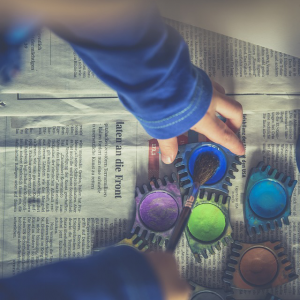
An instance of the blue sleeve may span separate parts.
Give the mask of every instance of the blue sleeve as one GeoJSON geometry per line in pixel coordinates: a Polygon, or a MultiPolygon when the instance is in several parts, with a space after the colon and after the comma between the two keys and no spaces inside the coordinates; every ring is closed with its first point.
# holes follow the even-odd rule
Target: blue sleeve
{"type": "Polygon", "coordinates": [[[68,28],[61,36],[69,42],[77,53],[94,73],[105,83],[116,90],[122,103],[139,121],[148,133],[155,138],[164,139],[174,137],[185,132],[198,122],[204,115],[209,107],[212,95],[212,86],[210,80],[204,71],[194,66],[190,61],[188,46],[177,31],[164,23],[154,8],[142,16],[125,24],[121,30],[106,35],[102,33],[95,23],[91,24],[85,28],[68,28]]]}
{"type": "MultiPolygon", "coordinates": [[[[178,32],[163,22],[155,8],[152,8],[114,30],[106,32],[102,27],[101,22],[94,21],[89,24],[82,24],[75,26],[59,26],[56,32],[69,43],[88,66],[99,78],[117,92],[122,103],[139,121],[148,133],[156,138],[163,139],[174,137],[184,133],[199,121],[204,115],[209,107],[212,95],[212,86],[210,80],[204,71],[194,66],[190,61],[188,47],[178,32]]],[[[11,70],[17,69],[15,55],[10,59],[12,51],[7,51],[7,55],[3,55],[0,48],[0,72],[5,75],[5,81],[9,81],[11,70]]],[[[24,29],[12,35],[14,41],[19,39],[19,34],[24,35],[24,29]]]]}
{"type": "Polygon", "coordinates": [[[110,247],[99,254],[84,259],[68,260],[48,265],[25,272],[10,278],[0,280],[0,300],[7,300],[11,299],[18,300],[58,300],[62,299],[75,300],[142,300],[163,300],[162,292],[158,281],[154,272],[144,256],[133,248],[126,246],[110,247]]]}

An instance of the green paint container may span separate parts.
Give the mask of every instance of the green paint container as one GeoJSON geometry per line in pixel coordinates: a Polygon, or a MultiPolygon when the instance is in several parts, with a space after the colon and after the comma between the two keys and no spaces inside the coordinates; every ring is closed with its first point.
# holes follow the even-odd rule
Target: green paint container
{"type": "Polygon", "coordinates": [[[190,218],[188,222],[188,228],[191,234],[198,240],[204,242],[211,242],[218,239],[224,231],[226,226],[226,220],[224,215],[220,208],[215,205],[211,204],[202,204],[195,207],[192,212],[190,218]]]}

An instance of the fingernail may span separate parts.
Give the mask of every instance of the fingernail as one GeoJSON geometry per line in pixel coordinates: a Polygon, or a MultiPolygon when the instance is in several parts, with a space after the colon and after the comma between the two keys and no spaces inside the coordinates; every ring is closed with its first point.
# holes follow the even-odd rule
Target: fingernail
{"type": "Polygon", "coordinates": [[[162,158],[162,161],[166,164],[171,164],[172,163],[174,159],[171,159],[174,157],[162,155],[161,160],[162,158]]]}

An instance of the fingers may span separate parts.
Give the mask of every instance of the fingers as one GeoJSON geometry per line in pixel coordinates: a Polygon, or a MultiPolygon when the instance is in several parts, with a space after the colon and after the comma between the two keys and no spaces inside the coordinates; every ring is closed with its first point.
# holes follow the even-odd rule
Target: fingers
{"type": "Polygon", "coordinates": [[[146,257],[152,266],[160,282],[164,295],[164,299],[169,300],[188,300],[190,291],[189,285],[183,280],[181,279],[174,256],[168,253],[160,252],[154,252],[150,253],[146,253],[146,257]]]}
{"type": "Polygon", "coordinates": [[[216,82],[211,80],[212,85],[214,89],[216,89],[219,93],[224,94],[225,94],[225,89],[220,84],[216,82]]]}
{"type": "Polygon", "coordinates": [[[231,129],[214,115],[206,114],[192,129],[198,132],[203,134],[212,141],[221,145],[225,147],[235,154],[240,155],[244,155],[245,151],[244,147],[242,143],[231,129]]]}
{"type": "Polygon", "coordinates": [[[232,129],[236,133],[239,129],[242,123],[243,117],[243,110],[241,104],[233,99],[223,94],[217,93],[219,92],[214,92],[213,98],[214,96],[216,101],[216,106],[215,108],[218,113],[227,119],[226,123],[230,129],[232,129]]]}
{"type": "MultiPolygon", "coordinates": [[[[245,150],[242,143],[235,134],[241,126],[243,119],[243,112],[241,104],[233,99],[225,95],[225,91],[223,87],[217,83],[212,81],[213,89],[213,94],[211,104],[206,114],[196,125],[191,128],[199,133],[205,135],[208,139],[225,147],[237,155],[245,155],[245,150]],[[216,117],[216,112],[218,113],[227,119],[226,124],[224,123],[216,117]]],[[[169,164],[175,160],[178,150],[177,137],[165,140],[158,140],[161,153],[161,158],[164,163],[169,164]]]]}
{"type": "Polygon", "coordinates": [[[177,137],[174,137],[174,138],[163,140],[159,140],[158,138],[159,148],[160,146],[161,157],[162,161],[167,164],[171,164],[175,159],[178,151],[178,146],[177,137]]]}

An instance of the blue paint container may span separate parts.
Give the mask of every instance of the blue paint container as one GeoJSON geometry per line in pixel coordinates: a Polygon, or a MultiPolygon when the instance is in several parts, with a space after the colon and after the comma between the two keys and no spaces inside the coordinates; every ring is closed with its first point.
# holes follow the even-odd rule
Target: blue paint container
{"type": "Polygon", "coordinates": [[[266,219],[274,218],[278,216],[282,213],[286,206],[287,202],[287,198],[288,196],[283,185],[271,179],[266,179],[256,183],[252,188],[249,195],[249,203],[251,208],[255,214],[263,218],[268,218],[266,219]]]}
{"type": "Polygon", "coordinates": [[[195,163],[197,159],[201,157],[203,154],[207,153],[211,153],[215,156],[216,156],[219,161],[219,166],[216,171],[214,175],[211,178],[211,179],[206,182],[206,185],[210,185],[214,184],[218,182],[223,178],[227,171],[227,162],[225,154],[220,147],[217,147],[213,145],[206,145],[196,149],[193,152],[190,157],[188,165],[189,167],[189,171],[193,178],[193,176],[195,163]]]}
{"type": "Polygon", "coordinates": [[[233,172],[238,172],[236,165],[240,164],[238,157],[227,149],[226,148],[212,142],[204,142],[200,143],[196,143],[179,146],[179,153],[176,158],[182,160],[174,165],[179,169],[177,173],[186,175],[180,178],[183,188],[188,188],[192,186],[193,182],[193,176],[195,163],[198,158],[202,155],[209,152],[216,156],[219,161],[219,166],[215,173],[212,177],[202,188],[207,188],[216,190],[228,193],[227,186],[231,186],[230,179],[235,179],[233,172]]]}
{"type": "Polygon", "coordinates": [[[247,231],[251,237],[255,231],[256,235],[261,233],[261,229],[266,232],[270,230],[275,230],[276,225],[282,228],[282,222],[287,225],[289,224],[288,216],[291,214],[291,197],[297,181],[293,180],[282,173],[279,173],[275,168],[270,174],[271,167],[264,165],[264,162],[260,162],[257,167],[252,169],[250,173],[247,181],[244,196],[245,194],[244,205],[244,214],[247,231]]]}

